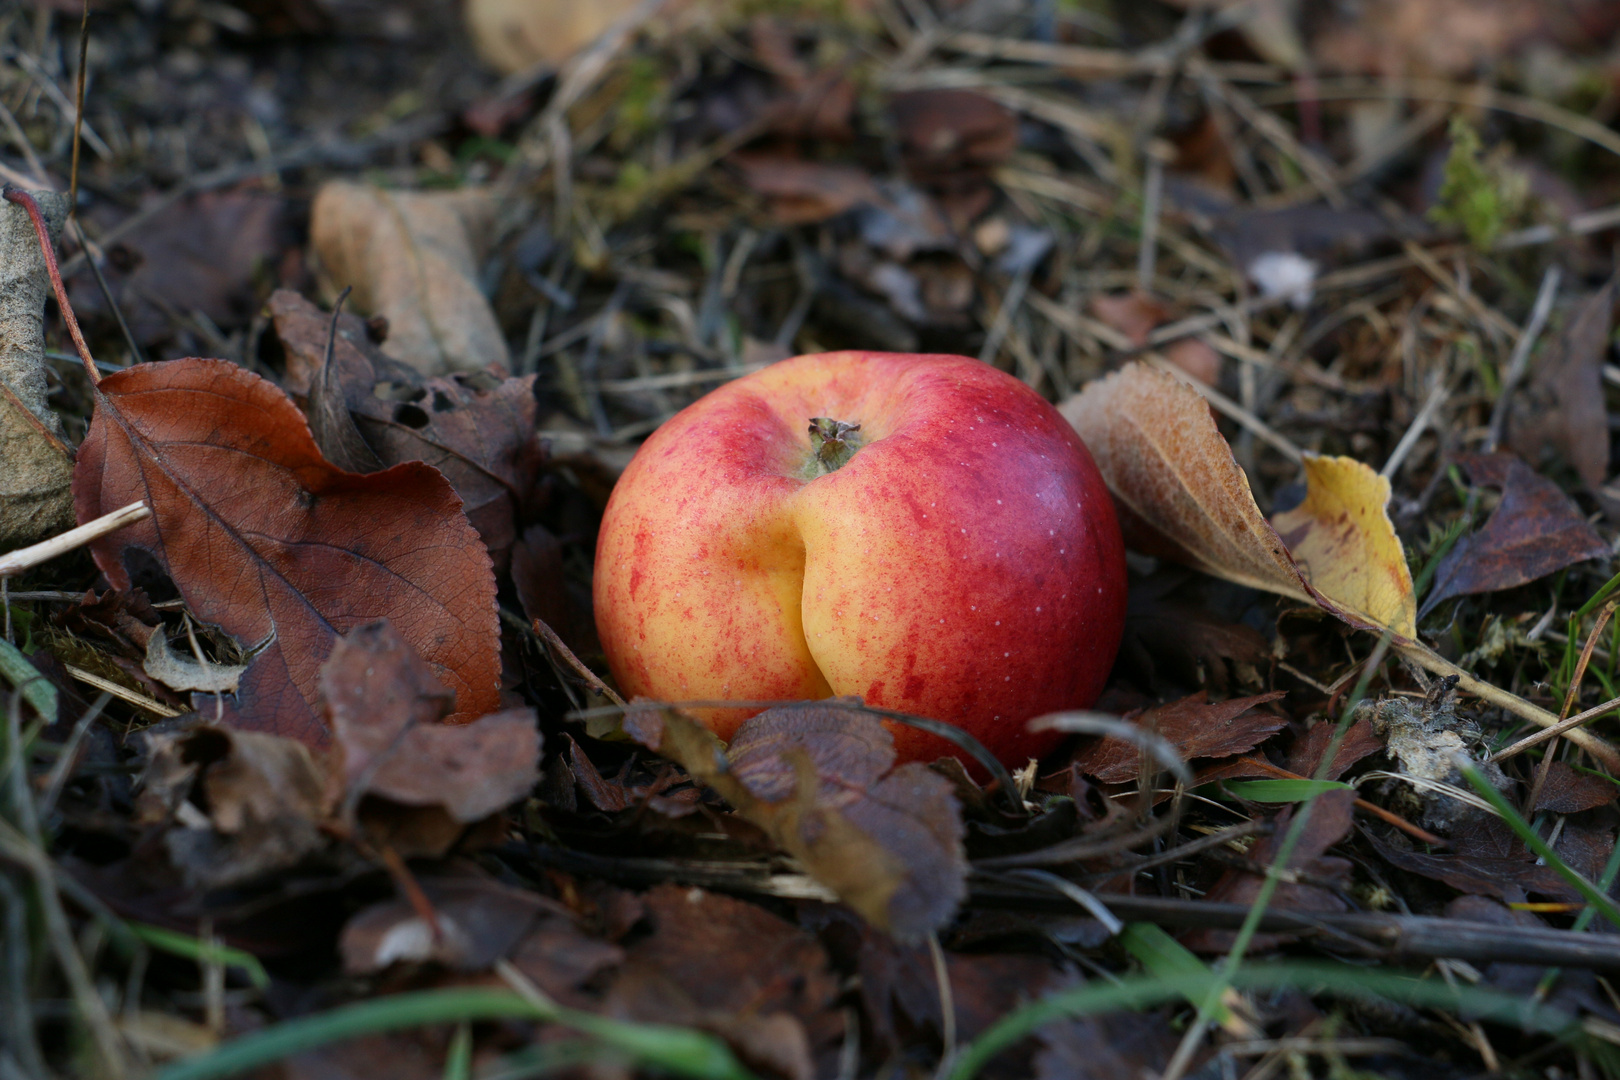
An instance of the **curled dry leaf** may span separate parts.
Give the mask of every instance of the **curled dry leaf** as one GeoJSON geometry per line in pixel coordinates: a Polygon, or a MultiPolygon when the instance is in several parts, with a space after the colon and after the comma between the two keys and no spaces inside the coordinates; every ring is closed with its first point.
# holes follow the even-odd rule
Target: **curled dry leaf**
{"type": "Polygon", "coordinates": [[[317,746],[329,740],[317,706],[319,669],[341,632],[386,616],[455,694],[456,721],[463,722],[499,707],[498,625],[490,560],[446,479],[430,466],[413,461],[367,477],[339,471],[323,460],[297,407],[274,385],[225,361],[190,359],[135,366],[102,379],[98,405],[75,471],[75,506],[83,521],[139,499],[148,500],[154,516],[90,545],[97,565],[117,589],[159,584],[166,574],[194,616],[259,651],[241,681],[233,706],[237,725],[291,736],[317,746]]]}
{"type": "Polygon", "coordinates": [[[1458,459],[1474,483],[1500,489],[1503,497],[1481,530],[1460,539],[1437,567],[1434,587],[1424,602],[1425,611],[1450,597],[1515,588],[1578,562],[1609,556],[1610,550],[1573,501],[1559,487],[1511,454],[1473,454],[1458,459]]]}
{"type": "Polygon", "coordinates": [[[1131,364],[1072,397],[1059,408],[1081,435],[1113,493],[1128,546],[1183,563],[1211,575],[1320,606],[1356,627],[1392,630],[1398,641],[1415,637],[1415,606],[1402,548],[1386,513],[1389,483],[1362,464],[1346,458],[1313,458],[1307,462],[1307,498],[1297,509],[1279,516],[1276,529],[1260,513],[1246,479],[1201,396],[1175,379],[1141,364],[1131,364]],[[1298,550],[1294,555],[1277,531],[1282,528],[1298,550]]]}
{"type": "Polygon", "coordinates": [[[339,947],[347,975],[373,974],[397,962],[414,963],[433,961],[457,971],[473,972],[486,970],[498,960],[510,956],[547,905],[545,898],[534,892],[505,885],[480,874],[468,874],[423,876],[416,879],[437,921],[437,933],[405,897],[397,897],[371,905],[358,913],[344,926],[339,947]]]}
{"type": "MultiPolygon", "coordinates": [[[[1250,750],[1287,724],[1287,718],[1257,707],[1286,696],[1280,691],[1209,704],[1204,690],[1190,696],[1146,711],[1133,719],[1135,724],[1153,731],[1175,749],[1183,762],[1206,758],[1220,758],[1250,750]]],[[[1081,771],[1105,783],[1122,783],[1138,777],[1140,751],[1135,744],[1116,739],[1100,739],[1074,759],[1081,771]]]]}
{"type": "Polygon", "coordinates": [[[213,693],[235,693],[242,674],[247,670],[248,664],[206,663],[193,657],[179,654],[169,642],[164,627],[160,625],[152,630],[148,639],[143,667],[148,675],[174,690],[213,693]]]}
{"type": "Polygon", "coordinates": [[[858,166],[823,163],[760,153],[733,155],[729,160],[739,171],[746,185],[755,192],[769,200],[772,214],[782,224],[805,224],[823,221],[861,205],[882,205],[884,200],[870,175],[858,166]]]}
{"type": "Polygon", "coordinates": [[[510,363],[506,343],[494,314],[478,283],[477,251],[493,219],[494,201],[477,191],[427,193],[401,192],[334,180],[318,191],[311,212],[311,240],[328,275],[338,287],[352,286],[355,305],[387,319],[388,331],[384,351],[428,376],[510,363]]]}
{"type": "Polygon", "coordinates": [[[461,726],[441,723],[453,697],[407,641],[386,620],[359,627],[337,642],[320,672],[320,686],[336,747],[343,789],[351,805],[362,794],[376,795],[407,807],[440,807],[457,824],[471,824],[523,798],[537,781],[540,740],[533,709],[522,708],[486,715],[461,726]]]}
{"type": "Polygon", "coordinates": [[[325,776],[306,746],[289,739],[201,724],[184,732],[147,733],[147,758],[137,801],[138,820],[150,825],[175,820],[162,837],[172,863],[194,888],[219,888],[252,880],[265,874],[290,868],[328,844],[318,825],[324,816],[325,776]]]}
{"type": "MultiPolygon", "coordinates": [[[[30,216],[23,206],[0,201],[0,463],[0,552],[23,546],[73,527],[71,483],[72,461],[63,452],[61,423],[47,403],[43,313],[47,282],[45,264],[30,216]]],[[[66,199],[54,192],[33,192],[51,234],[59,233],[65,217],[66,199]]]]}
{"type": "Polygon", "coordinates": [[[966,893],[962,821],[950,781],[917,762],[894,768],[893,740],[882,724],[867,714],[833,703],[771,709],[743,723],[728,751],[705,727],[673,710],[633,712],[626,716],[625,729],[642,744],[682,764],[693,777],[718,791],[744,818],[761,827],[813,876],[874,925],[906,940],[923,936],[949,922],[966,893]]]}
{"type": "Polygon", "coordinates": [[[462,499],[463,509],[500,567],[516,540],[519,508],[536,483],[544,452],[536,434],[535,376],[505,379],[484,371],[425,378],[381,352],[367,337],[363,322],[354,316],[340,316],[337,334],[333,337],[330,316],[296,293],[282,289],[273,294],[267,306],[287,356],[288,383],[309,397],[312,430],[327,459],[350,471],[371,472],[406,461],[425,461],[442,472],[462,499]],[[340,436],[342,430],[359,439],[359,454],[342,454],[354,441],[340,436]],[[328,339],[333,341],[332,371],[323,370],[328,339]]]}
{"type": "Polygon", "coordinates": [[[593,0],[589,2],[535,2],[531,0],[467,0],[464,10],[467,27],[480,59],[504,75],[511,75],[541,64],[558,65],[592,41],[637,5],[638,0],[593,0]]]}

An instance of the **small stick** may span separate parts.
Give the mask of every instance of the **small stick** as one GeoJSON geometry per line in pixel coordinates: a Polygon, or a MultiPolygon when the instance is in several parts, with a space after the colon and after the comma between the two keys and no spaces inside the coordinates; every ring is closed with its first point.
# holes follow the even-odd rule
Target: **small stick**
{"type": "Polygon", "coordinates": [[[1488,762],[1497,762],[1516,755],[1531,747],[1553,738],[1559,737],[1608,712],[1620,708],[1620,696],[1602,703],[1532,735],[1526,737],[1491,756],[1488,762]]]}
{"type": "Polygon", "coordinates": [[[1429,397],[1396,446],[1380,472],[1380,476],[1387,478],[1393,477],[1410,452],[1417,440],[1428,427],[1434,415],[1449,396],[1449,391],[1442,380],[1437,379],[1429,397]]]}
{"type": "Polygon", "coordinates": [[[0,393],[23,417],[36,431],[44,439],[70,463],[74,462],[76,458],[75,451],[47,427],[43,421],[29,408],[5,382],[0,381],[0,393]]]}
{"type": "Polygon", "coordinates": [[[1561,268],[1556,264],[1549,267],[1543,276],[1533,308],[1524,330],[1515,346],[1496,401],[1493,407],[1488,436],[1483,448],[1486,453],[1494,452],[1501,440],[1506,420],[1506,413],[1513,391],[1526,373],[1532,347],[1545,326],[1558,291],[1562,274],[1561,268]]]}
{"type": "MultiPolygon", "coordinates": [[[[88,23],[88,0],[83,0],[79,46],[78,67],[76,85],[76,102],[72,142],[69,196],[68,200],[69,214],[76,218],[77,197],[87,72],[87,55],[89,34],[88,23]]],[[[83,240],[81,231],[81,245],[83,240]]]]}
{"type": "Polygon", "coordinates": [[[1137,268],[1137,284],[1142,291],[1151,293],[1155,268],[1157,242],[1164,173],[1164,164],[1156,154],[1148,153],[1147,158],[1137,268]]]}
{"type": "MultiPolygon", "coordinates": [[[[1587,639],[1572,675],[1559,716],[1561,722],[1568,716],[1577,696],[1599,637],[1620,603],[1620,599],[1614,599],[1607,602],[1600,611],[1594,626],[1587,639]]],[[[1556,743],[1551,742],[1535,772],[1525,806],[1534,809],[1554,760],[1556,743]]]]}
{"type": "Polygon", "coordinates": [[[61,314],[83,362],[92,386],[99,385],[100,377],[66,294],[54,248],[50,240],[43,217],[37,203],[29,193],[17,188],[7,187],[3,193],[6,200],[24,207],[32,221],[61,314]]]}
{"type": "Polygon", "coordinates": [[[623,707],[627,704],[622,697],[606,684],[579,659],[555,632],[542,619],[536,618],[532,620],[532,628],[549,646],[558,652],[568,665],[594,689],[618,706],[623,707]]]}
{"type": "Polygon", "coordinates": [[[39,543],[13,551],[0,557],[0,578],[8,578],[124,527],[146,519],[152,515],[152,511],[144,501],[138,501],[39,543]]]}

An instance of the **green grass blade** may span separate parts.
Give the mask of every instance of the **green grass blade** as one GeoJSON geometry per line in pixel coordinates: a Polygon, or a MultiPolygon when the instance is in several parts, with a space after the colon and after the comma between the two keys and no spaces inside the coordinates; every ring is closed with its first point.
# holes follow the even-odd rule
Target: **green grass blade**
{"type": "Polygon", "coordinates": [[[46,723],[54,723],[58,715],[58,696],[55,686],[38,671],[21,651],[8,640],[0,637],[0,675],[20,691],[24,699],[46,723]]]}
{"type": "Polygon", "coordinates": [[[231,1075],[340,1040],[425,1025],[511,1018],[555,1022],[592,1035],[602,1043],[641,1064],[695,1080],[753,1080],[722,1041],[704,1033],[666,1025],[630,1023],[569,1009],[540,1006],[509,990],[481,988],[452,988],[406,993],[348,1005],[319,1014],[292,1020],[243,1036],[208,1053],[176,1061],[152,1074],[152,1080],[210,1080],[231,1075]]]}
{"type": "MultiPolygon", "coordinates": [[[[1185,981],[1210,980],[1214,974],[1205,963],[1155,923],[1138,922],[1130,924],[1119,935],[1120,942],[1143,967],[1149,975],[1179,986],[1185,981]]],[[[1223,1005],[1218,1010],[1214,1018],[1223,1025],[1230,1021],[1230,1010],[1223,1005]]],[[[1199,1002],[1197,995],[1189,991],[1183,995],[1190,1004],[1197,1006],[1199,1002]]]]}
{"type": "Polygon", "coordinates": [[[152,948],[200,963],[216,963],[241,969],[256,989],[263,990],[269,986],[269,976],[258,959],[245,951],[148,924],[130,922],[125,925],[134,936],[152,948]]]}
{"type": "Polygon", "coordinates": [[[1340,789],[1353,790],[1353,785],[1338,781],[1301,779],[1266,779],[1246,781],[1227,781],[1222,786],[1234,796],[1256,802],[1292,803],[1303,802],[1326,791],[1340,789]]]}

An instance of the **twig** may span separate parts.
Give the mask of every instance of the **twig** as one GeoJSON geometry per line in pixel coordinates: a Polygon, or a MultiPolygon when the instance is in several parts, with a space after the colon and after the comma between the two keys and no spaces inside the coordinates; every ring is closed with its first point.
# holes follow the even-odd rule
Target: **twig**
{"type": "Polygon", "coordinates": [[[1150,352],[1142,357],[1156,367],[1192,387],[1217,409],[1268,443],[1296,464],[1303,464],[1304,454],[1298,447],[1248,410],[1171,362],[1158,353],[1150,352]]]}
{"type": "Polygon", "coordinates": [[[534,618],[531,625],[534,631],[590,686],[617,706],[623,707],[627,704],[622,697],[604,682],[580,660],[554,630],[541,619],[534,618]]]}
{"type": "Polygon", "coordinates": [[[1524,738],[1490,756],[1488,762],[1499,762],[1522,752],[1545,741],[1565,735],[1584,724],[1620,707],[1620,696],[1609,700],[1524,738]]]}
{"type": "Polygon", "coordinates": [[[1144,292],[1152,292],[1157,248],[1157,242],[1164,173],[1164,163],[1157,154],[1148,153],[1147,157],[1137,264],[1137,285],[1144,292]]]}
{"type": "Polygon", "coordinates": [[[87,57],[89,36],[88,19],[89,15],[88,0],[83,0],[80,31],[74,119],[72,139],[69,194],[68,199],[69,214],[76,219],[77,198],[84,112],[84,105],[87,77],[87,57]]]}
{"type": "Polygon", "coordinates": [[[151,517],[152,511],[144,501],[138,501],[69,530],[47,540],[0,556],[0,578],[11,577],[119,529],[151,517]]]}
{"type": "Polygon", "coordinates": [[[1562,268],[1555,263],[1547,269],[1543,277],[1529,319],[1514,348],[1496,401],[1493,407],[1487,439],[1483,447],[1485,453],[1493,453],[1500,443],[1512,394],[1526,373],[1532,348],[1547,322],[1561,282],[1562,268]]]}
{"type": "Polygon", "coordinates": [[[1388,458],[1379,475],[1388,478],[1394,476],[1439,409],[1449,397],[1449,391],[1442,379],[1437,378],[1428,398],[1388,458]]]}

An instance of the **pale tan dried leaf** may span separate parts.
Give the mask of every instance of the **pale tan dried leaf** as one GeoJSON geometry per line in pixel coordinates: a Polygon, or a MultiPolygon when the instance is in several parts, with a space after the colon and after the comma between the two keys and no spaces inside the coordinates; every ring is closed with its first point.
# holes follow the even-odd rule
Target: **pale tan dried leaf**
{"type": "Polygon", "coordinates": [[[165,629],[161,625],[153,630],[149,638],[143,668],[148,675],[174,690],[213,693],[234,693],[248,664],[204,663],[176,651],[167,640],[165,629]]]}
{"type": "Polygon", "coordinates": [[[468,0],[465,6],[466,23],[479,58],[503,74],[514,74],[541,63],[559,64],[592,41],[637,5],[638,0],[468,0]]]}
{"type": "Polygon", "coordinates": [[[428,375],[479,370],[491,364],[508,365],[509,352],[494,313],[478,285],[478,250],[492,221],[494,203],[479,191],[426,193],[394,191],[336,180],[321,187],[312,207],[311,239],[326,273],[337,288],[352,286],[355,307],[387,318],[388,330],[382,351],[428,375]]]}

